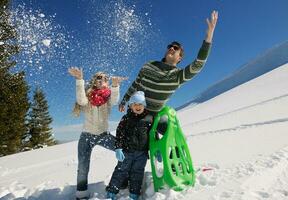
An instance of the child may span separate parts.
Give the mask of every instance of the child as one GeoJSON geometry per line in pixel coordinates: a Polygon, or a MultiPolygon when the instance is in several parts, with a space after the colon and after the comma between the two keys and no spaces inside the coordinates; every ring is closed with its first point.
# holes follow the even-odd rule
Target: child
{"type": "Polygon", "coordinates": [[[87,179],[89,170],[90,160],[92,150],[95,145],[100,145],[111,150],[115,150],[115,137],[108,132],[108,120],[112,106],[117,104],[119,97],[119,84],[125,78],[117,77],[112,77],[112,87],[109,87],[109,78],[104,72],[97,72],[93,77],[85,90],[82,70],[73,67],[68,70],[71,75],[76,78],[76,98],[77,100],[73,111],[76,116],[79,116],[80,112],[83,111],[85,118],[83,129],[78,144],[78,159],[77,184],[76,199],[88,199],[90,195],[88,191],[88,183],[87,179]]]}
{"type": "Polygon", "coordinates": [[[144,92],[138,91],[131,96],[129,103],[129,109],[127,110],[127,114],[123,116],[117,128],[116,135],[116,140],[115,147],[116,157],[118,160],[117,166],[115,168],[109,184],[106,188],[107,193],[107,197],[113,200],[116,199],[116,195],[119,191],[119,189],[123,184],[125,180],[129,179],[129,189],[130,193],[129,197],[134,200],[138,199],[141,192],[141,188],[144,175],[145,166],[147,161],[148,155],[148,147],[149,136],[148,136],[153,120],[151,115],[147,115],[147,111],[145,110],[146,104],[144,92]]]}

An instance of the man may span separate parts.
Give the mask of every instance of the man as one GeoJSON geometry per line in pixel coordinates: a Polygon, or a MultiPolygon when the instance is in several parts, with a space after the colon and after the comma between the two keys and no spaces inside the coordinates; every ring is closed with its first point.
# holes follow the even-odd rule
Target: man
{"type": "Polygon", "coordinates": [[[198,53],[197,58],[193,62],[183,69],[177,68],[176,65],[183,59],[184,53],[183,47],[177,42],[173,42],[167,46],[167,50],[164,57],[161,61],[154,61],[146,63],[141,69],[136,79],[129,88],[125,94],[119,106],[119,111],[124,113],[126,102],[128,102],[133,93],[137,91],[144,91],[147,105],[146,109],[149,111],[152,116],[155,116],[163,107],[169,99],[169,98],[175,91],[180,86],[184,83],[192,79],[196,74],[200,72],[204,65],[208,56],[212,41],[214,30],[215,29],[218,17],[218,12],[214,10],[211,14],[211,19],[206,19],[208,27],[206,33],[206,37],[198,53]]]}

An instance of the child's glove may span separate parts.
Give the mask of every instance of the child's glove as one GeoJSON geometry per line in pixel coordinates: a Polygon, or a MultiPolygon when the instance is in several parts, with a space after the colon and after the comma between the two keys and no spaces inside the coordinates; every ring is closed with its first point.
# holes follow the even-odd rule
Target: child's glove
{"type": "Polygon", "coordinates": [[[116,157],[118,161],[123,162],[123,161],[125,158],[124,154],[122,150],[123,149],[117,149],[115,150],[116,154],[116,157]]]}

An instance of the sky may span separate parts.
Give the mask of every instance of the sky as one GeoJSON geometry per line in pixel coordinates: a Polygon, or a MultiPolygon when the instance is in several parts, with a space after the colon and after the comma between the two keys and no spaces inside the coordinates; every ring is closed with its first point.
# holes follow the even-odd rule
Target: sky
{"type": "MultiPolygon", "coordinates": [[[[184,67],[194,60],[205,36],[207,25],[205,20],[213,10],[219,11],[219,17],[213,40],[212,48],[207,62],[204,69],[198,75],[175,92],[167,104],[173,107],[178,107],[191,99],[216,82],[231,74],[240,67],[268,49],[287,40],[288,32],[288,0],[265,1],[253,0],[230,1],[226,0],[184,0],[177,3],[171,0],[165,1],[137,1],[65,0],[60,1],[54,0],[47,1],[43,0],[14,0],[12,4],[13,21],[17,26],[23,51],[17,58],[17,70],[25,70],[26,78],[31,87],[30,92],[38,85],[43,89],[49,104],[49,111],[53,119],[52,127],[56,130],[71,132],[83,122],[83,118],[75,119],[71,114],[75,99],[75,81],[66,71],[71,66],[78,66],[83,68],[85,80],[88,81],[94,73],[100,70],[105,71],[111,75],[126,76],[130,78],[121,85],[121,99],[143,64],[151,60],[161,60],[169,42],[176,40],[183,44],[185,51],[185,57],[178,67],[184,67]]],[[[117,122],[122,114],[114,107],[110,120],[117,122]]]]}

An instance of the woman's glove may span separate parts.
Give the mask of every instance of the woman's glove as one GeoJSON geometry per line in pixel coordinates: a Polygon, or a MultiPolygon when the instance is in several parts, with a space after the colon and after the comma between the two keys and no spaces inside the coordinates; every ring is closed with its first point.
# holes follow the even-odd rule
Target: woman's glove
{"type": "Polygon", "coordinates": [[[115,150],[116,154],[116,157],[118,161],[123,162],[123,161],[125,158],[124,154],[122,150],[123,149],[117,149],[115,150]]]}

